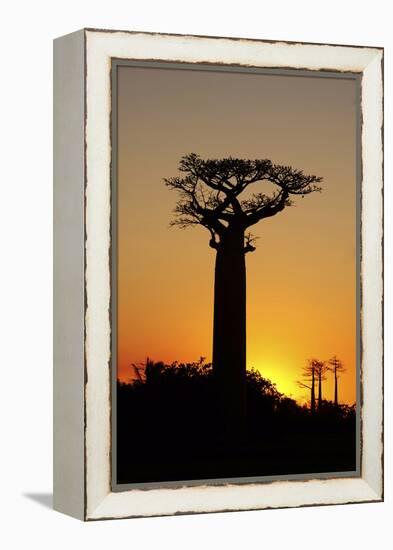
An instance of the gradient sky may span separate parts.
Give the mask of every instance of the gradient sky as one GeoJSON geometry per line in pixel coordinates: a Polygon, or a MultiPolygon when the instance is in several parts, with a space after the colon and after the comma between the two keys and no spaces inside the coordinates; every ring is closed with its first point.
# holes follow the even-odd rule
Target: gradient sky
{"type": "MultiPolygon", "coordinates": [[[[308,393],[296,387],[302,367],[310,356],[325,359],[337,354],[347,368],[339,383],[339,400],[353,403],[356,398],[356,123],[357,82],[349,79],[251,74],[130,67],[119,67],[118,79],[118,374],[123,380],[134,376],[129,364],[143,362],[148,357],[166,362],[199,360],[200,355],[212,360],[213,287],[215,251],[208,246],[209,232],[203,227],[184,229],[168,228],[178,195],[165,187],[162,178],[176,176],[180,156],[194,151],[204,158],[238,157],[243,158],[267,158],[276,163],[289,165],[324,178],[323,192],[296,198],[295,205],[253,227],[252,231],[258,238],[256,251],[247,255],[247,368],[253,367],[277,384],[277,388],[300,401],[308,400],[308,393]]],[[[333,399],[333,381],[330,375],[324,386],[324,398],[333,399]]],[[[266,184],[254,184],[254,191],[269,189],[266,184]]]]}

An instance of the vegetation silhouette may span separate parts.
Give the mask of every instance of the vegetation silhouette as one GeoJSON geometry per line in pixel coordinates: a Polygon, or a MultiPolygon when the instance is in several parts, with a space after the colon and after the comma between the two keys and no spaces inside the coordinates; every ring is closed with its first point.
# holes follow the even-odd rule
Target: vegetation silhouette
{"type": "Polygon", "coordinates": [[[338,403],[338,384],[339,374],[345,372],[346,370],[341,360],[336,357],[338,356],[333,356],[329,361],[330,369],[334,374],[334,383],[335,381],[334,390],[334,403],[337,407],[338,403]]]}
{"type": "Polygon", "coordinates": [[[230,435],[242,433],[246,416],[246,272],[245,254],[255,251],[255,237],[246,231],[261,220],[274,216],[293,204],[293,197],[306,195],[320,190],[319,184],[323,178],[312,175],[305,175],[302,170],[276,164],[267,159],[252,160],[235,158],[211,159],[205,160],[195,153],[182,156],[178,168],[183,176],[164,179],[168,188],[178,191],[179,199],[174,211],[176,216],[172,224],[184,228],[200,225],[206,228],[210,234],[209,244],[216,252],[214,296],[213,349],[213,372],[220,391],[220,406],[223,411],[222,418],[230,435]],[[268,194],[263,191],[262,183],[272,184],[272,193],[268,194]],[[255,184],[259,185],[259,190],[255,193],[255,184]]]}
{"type": "Polygon", "coordinates": [[[318,411],[322,410],[321,409],[322,403],[322,382],[326,380],[326,374],[330,369],[328,364],[324,361],[314,360],[315,361],[315,365],[316,373],[318,381],[318,411]]]}
{"type": "Polygon", "coordinates": [[[356,421],[355,406],[338,405],[326,400],[321,401],[318,411],[311,412],[310,404],[302,406],[276,389],[276,385],[254,370],[246,371],[245,389],[248,403],[242,441],[237,437],[229,438],[223,427],[218,387],[215,382],[213,366],[202,358],[198,362],[185,364],[176,362],[169,365],[149,360],[135,371],[134,380],[127,383],[117,381],[117,483],[127,483],[206,479],[346,471],[356,470],[356,421]]]}
{"type": "Polygon", "coordinates": [[[305,365],[302,370],[302,379],[296,382],[300,388],[307,388],[311,391],[310,400],[310,410],[311,414],[314,414],[316,409],[315,388],[315,383],[317,374],[316,373],[318,361],[317,359],[309,359],[305,365]]]}
{"type": "Polygon", "coordinates": [[[338,408],[338,384],[339,374],[345,372],[346,370],[341,360],[335,355],[327,361],[320,360],[316,358],[308,359],[307,363],[302,370],[302,379],[297,381],[297,383],[300,388],[307,388],[311,391],[310,404],[310,409],[311,413],[315,413],[315,405],[316,401],[315,396],[315,387],[316,379],[318,382],[318,410],[320,410],[323,402],[322,395],[322,381],[326,381],[326,372],[333,372],[334,376],[334,405],[338,408]]]}

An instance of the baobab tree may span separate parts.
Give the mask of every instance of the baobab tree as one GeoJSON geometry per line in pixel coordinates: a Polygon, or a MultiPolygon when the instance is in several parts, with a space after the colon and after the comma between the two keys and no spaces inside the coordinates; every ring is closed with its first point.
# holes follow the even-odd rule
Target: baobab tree
{"type": "Polygon", "coordinates": [[[341,360],[339,359],[335,356],[333,356],[329,361],[330,368],[331,370],[334,374],[335,383],[334,390],[334,403],[337,408],[338,405],[338,383],[339,373],[345,372],[346,370],[341,360]]]}
{"type": "Polygon", "coordinates": [[[302,368],[302,379],[297,382],[298,386],[302,388],[306,388],[310,390],[310,410],[313,415],[315,412],[316,406],[315,389],[315,385],[317,374],[317,367],[320,362],[316,359],[309,359],[306,365],[302,368]]]}
{"type": "Polygon", "coordinates": [[[226,422],[234,429],[241,426],[245,415],[246,346],[246,272],[245,255],[255,250],[255,238],[247,229],[264,219],[274,216],[291,205],[293,197],[307,195],[321,189],[318,185],[323,179],[313,175],[305,175],[302,170],[274,164],[269,160],[254,160],[231,158],[203,160],[199,155],[192,153],[181,158],[178,169],[182,176],[165,179],[165,184],[179,193],[179,199],[174,210],[176,217],[171,224],[183,228],[198,225],[205,227],[210,233],[210,245],[216,252],[214,291],[213,356],[213,371],[219,385],[226,422]],[[273,185],[272,193],[255,192],[244,198],[244,192],[259,182],[267,182],[273,185]]]}
{"type": "Polygon", "coordinates": [[[315,360],[314,361],[315,367],[315,371],[318,381],[318,411],[322,410],[321,409],[322,403],[322,381],[326,381],[326,377],[325,375],[328,370],[329,370],[329,366],[325,361],[315,360]]]}

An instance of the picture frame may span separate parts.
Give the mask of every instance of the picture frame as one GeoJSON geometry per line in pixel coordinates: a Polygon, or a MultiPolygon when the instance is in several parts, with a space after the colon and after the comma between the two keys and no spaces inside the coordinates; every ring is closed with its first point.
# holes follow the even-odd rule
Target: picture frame
{"type": "Polygon", "coordinates": [[[383,501],[383,113],[383,48],[291,42],[84,29],[54,40],[54,509],[82,520],[92,520],[352,503],[383,501]],[[113,93],[114,70],[126,60],[148,64],[164,63],[270,71],[295,71],[321,75],[356,75],[360,82],[359,173],[359,287],[359,383],[360,397],[358,422],[359,436],[359,467],[355,474],[330,476],[316,475],[300,479],[295,476],[280,476],[276,479],[248,479],[161,483],[119,489],[113,482],[113,282],[113,222],[116,214],[113,199],[113,93]]]}

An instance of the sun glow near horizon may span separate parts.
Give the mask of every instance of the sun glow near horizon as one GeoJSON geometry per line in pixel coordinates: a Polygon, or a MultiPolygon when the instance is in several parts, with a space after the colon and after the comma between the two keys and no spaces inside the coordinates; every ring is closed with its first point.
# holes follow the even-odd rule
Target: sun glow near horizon
{"type": "MultiPolygon", "coordinates": [[[[297,382],[302,380],[301,368],[306,365],[306,358],[297,370],[290,361],[276,363],[250,362],[247,366],[248,371],[255,370],[264,378],[273,383],[276,387],[277,391],[288,397],[297,401],[300,405],[309,404],[310,398],[310,390],[306,388],[301,388],[297,382]],[[298,377],[293,378],[297,371],[298,377]]],[[[119,379],[123,382],[129,382],[138,379],[134,365],[143,371],[146,361],[149,360],[156,362],[162,361],[166,364],[171,364],[175,361],[179,363],[192,363],[197,362],[203,358],[206,363],[210,363],[211,360],[203,356],[181,361],[175,360],[164,360],[158,357],[152,357],[148,355],[143,360],[135,361],[129,364],[124,368],[119,370],[119,379]]],[[[332,401],[334,396],[333,376],[328,373],[323,383],[323,398],[332,401]]],[[[345,399],[340,399],[340,403],[345,403],[352,406],[356,401],[356,396],[345,391],[345,399]]]]}
{"type": "MultiPolygon", "coordinates": [[[[185,231],[169,227],[177,197],[163,185],[163,178],[176,176],[180,157],[194,150],[207,158],[264,158],[323,176],[323,192],[296,198],[295,205],[253,227],[252,231],[258,238],[255,252],[247,255],[247,369],[254,368],[278,386],[277,390],[302,403],[308,401],[307,390],[297,387],[302,368],[312,356],[326,361],[335,354],[342,360],[347,370],[339,379],[339,401],[351,404],[356,401],[356,105],[357,98],[356,83],[350,80],[191,71],[121,67],[119,71],[118,98],[118,300],[118,377],[123,380],[134,377],[130,365],[151,359],[168,363],[198,361],[201,355],[211,361],[215,251],[208,247],[209,233],[199,226],[185,231]]],[[[333,398],[333,380],[329,372],[323,384],[323,398],[333,398]]]]}

